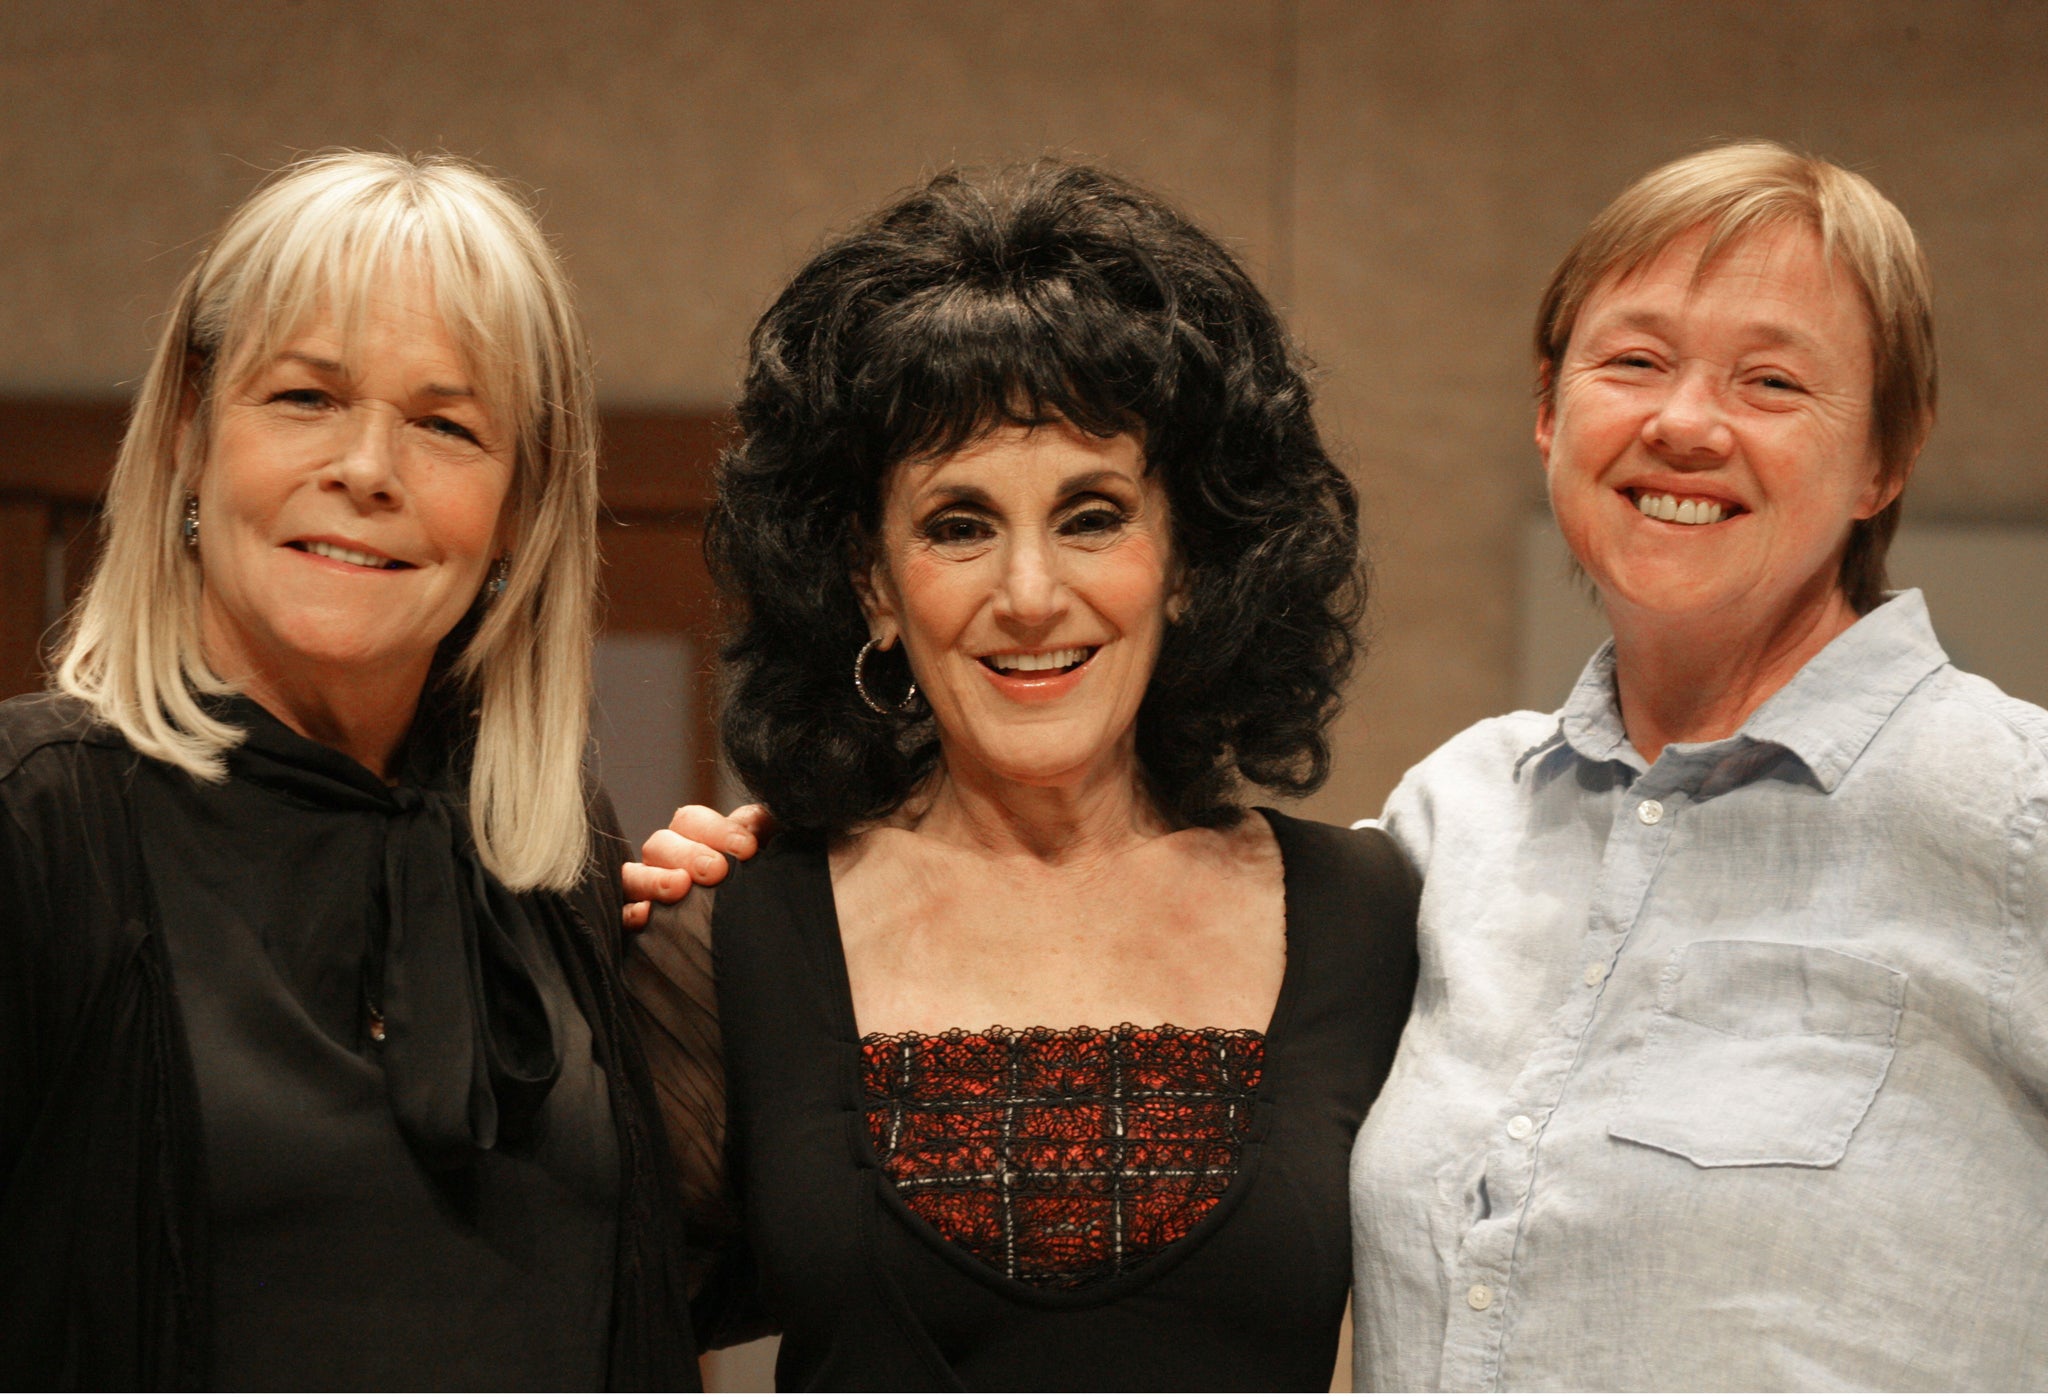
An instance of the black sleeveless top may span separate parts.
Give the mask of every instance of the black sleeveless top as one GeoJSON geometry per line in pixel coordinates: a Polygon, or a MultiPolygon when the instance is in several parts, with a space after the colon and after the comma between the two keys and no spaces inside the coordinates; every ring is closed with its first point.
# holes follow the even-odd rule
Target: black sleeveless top
{"type": "Polygon", "coordinates": [[[841,946],[826,851],[821,841],[782,838],[719,887],[711,927],[727,1086],[727,1168],[745,1228],[740,1259],[721,1268],[705,1297],[713,1312],[737,1302],[783,1333],[778,1389],[1320,1390],[1328,1385],[1350,1273],[1346,1167],[1353,1137],[1389,1067],[1414,990],[1416,878],[1390,842],[1378,832],[1354,832],[1268,813],[1284,860],[1288,965],[1266,1038],[1264,1071],[1235,1179],[1189,1234],[1133,1270],[1075,1290],[1046,1289],[1008,1278],[946,1240],[906,1205],[878,1163],[864,1108],[861,1049],[841,946]]]}

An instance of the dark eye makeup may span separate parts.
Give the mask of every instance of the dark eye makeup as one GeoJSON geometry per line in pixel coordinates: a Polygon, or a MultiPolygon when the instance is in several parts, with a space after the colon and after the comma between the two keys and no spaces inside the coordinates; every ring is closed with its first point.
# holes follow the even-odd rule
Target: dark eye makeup
{"type": "Polygon", "coordinates": [[[926,521],[920,531],[930,541],[941,544],[961,544],[981,541],[989,536],[992,530],[987,520],[976,514],[956,511],[942,511],[926,521]]]}
{"type": "MultiPolygon", "coordinates": [[[[919,536],[939,545],[962,545],[983,542],[995,535],[998,526],[990,510],[976,504],[955,500],[940,504],[918,527],[919,536]]],[[[1120,501],[1093,492],[1063,503],[1056,515],[1052,526],[1061,536],[1086,539],[1114,534],[1130,522],[1132,509],[1120,501]]]]}
{"type": "Polygon", "coordinates": [[[1075,509],[1062,519],[1059,525],[1061,532],[1074,535],[1094,535],[1112,532],[1120,528],[1127,522],[1128,516],[1122,508],[1111,502],[1095,499],[1075,509]]]}

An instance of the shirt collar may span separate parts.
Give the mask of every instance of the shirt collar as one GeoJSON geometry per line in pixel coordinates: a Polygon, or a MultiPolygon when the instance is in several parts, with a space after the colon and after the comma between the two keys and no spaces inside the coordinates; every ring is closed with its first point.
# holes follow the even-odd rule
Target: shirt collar
{"type": "Polygon", "coordinates": [[[1615,677],[1615,645],[1611,638],[1603,643],[1586,665],[1560,713],[1557,737],[1587,760],[1599,762],[1621,760],[1640,767],[1641,763],[1627,739],[1620,712],[1615,677]]]}
{"type": "MultiPolygon", "coordinates": [[[[1732,740],[1778,745],[1799,757],[1823,790],[1832,791],[1907,695],[1949,660],[1934,634],[1921,591],[1911,588],[1894,594],[1832,641],[1750,716],[1732,740]]],[[[1563,743],[1589,762],[1621,761],[1640,770],[1644,765],[1625,735],[1614,676],[1614,647],[1611,638],[1590,659],[1562,709],[1554,733],[1524,754],[1518,768],[1545,750],[1563,743]]]]}

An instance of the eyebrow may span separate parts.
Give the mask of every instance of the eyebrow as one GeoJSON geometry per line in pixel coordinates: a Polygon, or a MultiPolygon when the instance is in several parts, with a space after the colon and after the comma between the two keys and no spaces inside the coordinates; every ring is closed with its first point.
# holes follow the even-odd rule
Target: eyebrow
{"type": "MultiPolygon", "coordinates": [[[[1110,469],[1099,469],[1067,477],[1059,483],[1056,493],[1063,497],[1096,489],[1106,482],[1115,481],[1135,485],[1130,476],[1122,472],[1110,469]]],[[[944,497],[949,505],[970,505],[991,510],[995,508],[993,498],[979,486],[963,485],[945,485],[932,490],[931,495],[944,497]]]]}
{"type": "MultiPolygon", "coordinates": [[[[344,379],[349,376],[346,367],[339,362],[295,350],[285,350],[278,354],[275,361],[288,361],[300,364],[324,375],[344,379]]],[[[426,383],[419,390],[424,396],[440,399],[460,400],[477,398],[475,391],[467,386],[426,383]]]]}
{"type": "Polygon", "coordinates": [[[287,361],[299,363],[316,371],[337,377],[344,376],[345,372],[344,368],[339,362],[322,358],[295,350],[285,350],[278,353],[273,362],[287,361]]]}
{"type": "Polygon", "coordinates": [[[1062,481],[1058,493],[1065,495],[1088,491],[1106,482],[1120,482],[1136,486],[1137,482],[1123,472],[1104,468],[1069,477],[1062,481]]]}

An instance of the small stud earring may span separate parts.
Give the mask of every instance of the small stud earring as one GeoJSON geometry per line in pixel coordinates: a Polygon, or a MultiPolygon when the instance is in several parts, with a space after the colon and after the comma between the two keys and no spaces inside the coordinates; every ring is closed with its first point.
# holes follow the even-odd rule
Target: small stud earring
{"type": "Polygon", "coordinates": [[[182,538],[187,549],[196,552],[198,548],[199,538],[199,503],[195,493],[186,496],[182,522],[182,538]]]}
{"type": "Polygon", "coordinates": [[[487,593],[494,600],[503,594],[508,584],[511,562],[509,554],[500,556],[493,565],[487,584],[487,593]]]}

